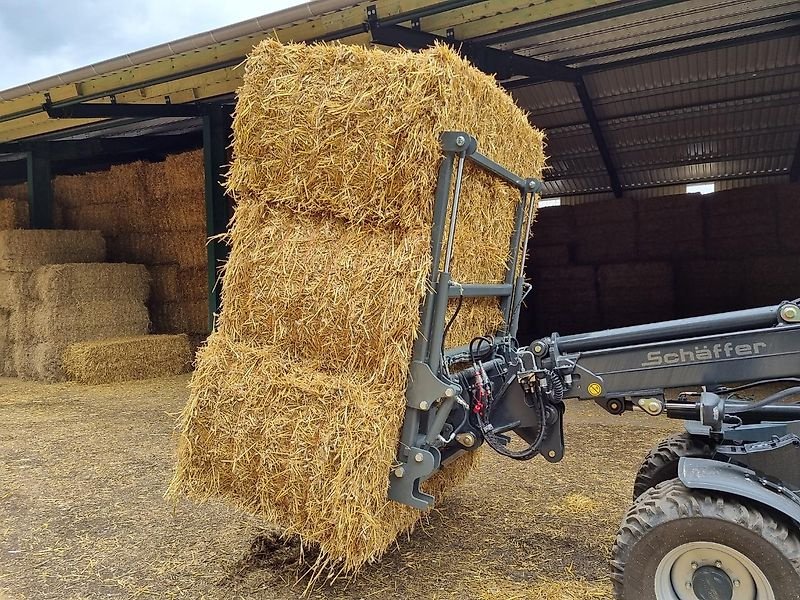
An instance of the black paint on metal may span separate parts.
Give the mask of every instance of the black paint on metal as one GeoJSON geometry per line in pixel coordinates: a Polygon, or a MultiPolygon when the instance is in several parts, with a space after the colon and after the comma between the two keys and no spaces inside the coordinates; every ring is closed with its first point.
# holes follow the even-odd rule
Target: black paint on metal
{"type": "Polygon", "coordinates": [[[611,190],[617,198],[622,197],[623,190],[604,135],[593,106],[592,100],[585,85],[583,78],[581,76],[575,84],[578,95],[593,135],[595,143],[597,147],[609,178],[611,190]]]}
{"type": "Polygon", "coordinates": [[[500,80],[507,79],[513,76],[526,76],[544,80],[551,80],[575,82],[579,80],[580,74],[573,69],[486,46],[482,44],[457,40],[399,26],[381,26],[371,29],[373,41],[378,44],[416,50],[432,46],[437,42],[451,46],[483,72],[494,74],[500,80]]]}
{"type": "Polygon", "coordinates": [[[40,143],[31,147],[27,154],[27,175],[30,227],[34,229],[49,229],[53,226],[52,203],[52,182],[50,149],[48,143],[40,143]]]}
{"type": "Polygon", "coordinates": [[[227,149],[231,132],[232,119],[229,107],[219,105],[209,110],[204,118],[203,135],[205,178],[205,194],[207,233],[209,240],[207,245],[208,265],[208,283],[209,329],[213,330],[221,302],[221,285],[218,281],[220,269],[227,260],[229,249],[225,243],[216,237],[226,232],[230,216],[230,205],[226,196],[222,181],[228,162],[228,154],[227,149]]]}
{"type": "Polygon", "coordinates": [[[107,118],[141,118],[145,119],[171,117],[195,117],[202,116],[209,110],[208,105],[198,104],[124,104],[113,102],[109,104],[81,103],[64,106],[44,106],[49,118],[64,119],[107,118]]]}

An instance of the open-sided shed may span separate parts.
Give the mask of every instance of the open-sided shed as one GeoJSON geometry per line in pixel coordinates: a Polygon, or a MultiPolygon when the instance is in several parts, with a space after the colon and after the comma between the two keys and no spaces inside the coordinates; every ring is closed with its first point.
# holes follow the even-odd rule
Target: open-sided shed
{"type": "MultiPolygon", "coordinates": [[[[139,160],[151,161],[202,147],[203,155],[183,155],[184,180],[198,182],[203,168],[205,188],[186,191],[181,209],[169,203],[150,207],[149,221],[137,229],[132,258],[155,267],[179,263],[174,250],[159,250],[189,226],[153,227],[159,209],[203,217],[208,237],[224,231],[231,210],[219,184],[226,165],[231,106],[242,75],[237,66],[255,42],[270,36],[286,41],[322,41],[420,48],[438,42],[455,46],[479,68],[495,75],[547,134],[549,164],[543,196],[558,201],[563,208],[543,211],[534,254],[534,277],[539,283],[526,326],[529,334],[622,324],[777,301],[798,283],[796,227],[800,219],[796,181],[800,178],[800,13],[792,0],[710,2],[705,0],[537,0],[520,3],[506,0],[379,0],[372,2],[319,0],[0,92],[0,184],[28,184],[2,193],[28,199],[31,227],[105,228],[101,217],[81,216],[80,201],[62,199],[66,176],[139,160]],[[716,194],[703,200],[685,196],[688,182],[714,182],[716,194]],[[71,220],[58,216],[61,204],[69,204],[71,220]]],[[[216,270],[225,255],[224,245],[213,241],[207,248],[209,315],[217,307],[216,270]]],[[[119,167],[116,186],[137,187],[136,174],[119,167]]],[[[113,195],[114,169],[95,181],[113,195]]],[[[192,256],[203,252],[195,223],[192,256]]]]}

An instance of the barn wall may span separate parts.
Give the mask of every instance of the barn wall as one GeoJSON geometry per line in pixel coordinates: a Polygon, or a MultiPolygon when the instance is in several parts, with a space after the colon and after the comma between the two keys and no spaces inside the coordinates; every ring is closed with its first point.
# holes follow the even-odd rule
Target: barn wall
{"type": "Polygon", "coordinates": [[[521,340],[558,331],[563,334],[760,306],[800,297],[800,184],[786,184],[733,189],[702,196],[696,194],[640,199],[621,199],[574,206],[542,209],[535,225],[529,274],[535,287],[521,316],[521,340]]]}

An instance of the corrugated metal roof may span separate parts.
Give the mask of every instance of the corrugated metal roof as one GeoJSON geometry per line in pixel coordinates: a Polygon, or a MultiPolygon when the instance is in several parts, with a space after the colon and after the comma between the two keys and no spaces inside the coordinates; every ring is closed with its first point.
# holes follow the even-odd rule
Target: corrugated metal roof
{"type": "MultiPolygon", "coordinates": [[[[563,59],[568,65],[596,64],[584,77],[614,166],[625,190],[653,189],[657,193],[675,193],[675,182],[706,181],[756,181],[759,176],[778,179],[788,177],[800,139],[800,33],[791,28],[781,35],[780,29],[798,25],[800,2],[764,2],[733,0],[715,3],[692,0],[594,24],[527,36],[497,45],[541,59],[563,59]],[[624,50],[637,45],[697,34],[700,51],[668,53],[676,44],[652,46],[658,53],[646,62],[625,60],[645,53],[624,50]],[[707,46],[708,41],[741,36],[743,44],[707,46]],[[736,25],[736,30],[712,37],[704,34],[736,25]],[[775,30],[769,37],[745,41],[749,36],[775,30]],[[750,27],[769,19],[772,24],[750,27]]],[[[513,89],[514,97],[531,112],[531,121],[546,128],[554,178],[545,188],[547,195],[572,194],[596,188],[605,171],[579,98],[566,90],[569,84],[546,82],[513,89]]],[[[610,190],[610,181],[606,175],[604,189],[610,190]]],[[[590,193],[587,198],[604,196],[590,193]]],[[[688,39],[680,44],[692,46],[688,39]]]]}

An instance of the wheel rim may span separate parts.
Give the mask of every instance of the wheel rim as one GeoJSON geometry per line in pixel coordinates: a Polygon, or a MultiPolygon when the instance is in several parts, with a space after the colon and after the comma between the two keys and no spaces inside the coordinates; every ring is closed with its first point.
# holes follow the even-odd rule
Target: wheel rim
{"type": "Polygon", "coordinates": [[[752,560],[740,552],[728,546],[712,542],[688,542],[673,549],[660,561],[655,573],[655,592],[657,600],[703,600],[721,596],[709,593],[708,589],[709,581],[716,581],[720,588],[732,591],[731,600],[776,600],[773,589],[763,572],[752,560]]]}

